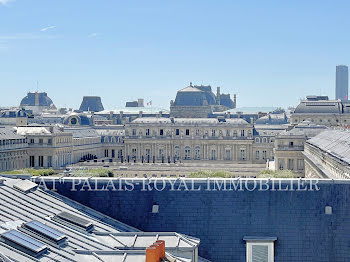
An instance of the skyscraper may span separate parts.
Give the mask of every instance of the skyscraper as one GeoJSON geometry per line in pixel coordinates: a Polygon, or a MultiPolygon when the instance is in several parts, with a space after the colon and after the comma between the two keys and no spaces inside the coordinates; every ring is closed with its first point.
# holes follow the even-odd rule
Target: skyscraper
{"type": "Polygon", "coordinates": [[[335,98],[337,99],[341,99],[342,101],[347,100],[348,100],[348,67],[344,65],[339,65],[337,66],[336,67],[336,89],[335,98]]]}

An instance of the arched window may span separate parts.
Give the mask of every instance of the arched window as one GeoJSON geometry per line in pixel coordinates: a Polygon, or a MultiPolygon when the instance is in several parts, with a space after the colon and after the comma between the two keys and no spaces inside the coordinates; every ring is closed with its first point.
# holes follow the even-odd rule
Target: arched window
{"type": "Polygon", "coordinates": [[[263,143],[267,143],[267,140],[265,136],[263,139],[263,143]]]}
{"type": "Polygon", "coordinates": [[[256,143],[260,143],[260,138],[258,137],[256,137],[255,140],[256,143]]]}
{"type": "Polygon", "coordinates": [[[187,159],[191,159],[191,150],[189,146],[186,146],[185,148],[185,152],[184,159],[189,160],[187,159]]]}
{"type": "Polygon", "coordinates": [[[109,139],[106,135],[104,138],[104,143],[108,143],[109,141],[109,139]]]}
{"type": "Polygon", "coordinates": [[[195,148],[195,159],[198,160],[200,159],[200,148],[201,147],[197,146],[195,148]]]}

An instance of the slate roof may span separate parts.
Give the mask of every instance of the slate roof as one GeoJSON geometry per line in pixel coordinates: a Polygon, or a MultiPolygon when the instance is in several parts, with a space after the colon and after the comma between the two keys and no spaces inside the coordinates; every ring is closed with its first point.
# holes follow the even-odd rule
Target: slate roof
{"type": "Polygon", "coordinates": [[[307,141],[307,143],[312,145],[331,155],[336,158],[349,164],[350,164],[350,132],[347,130],[327,130],[314,137],[307,141]]]}
{"type": "Polygon", "coordinates": [[[95,129],[89,128],[65,128],[64,132],[72,133],[74,139],[75,138],[81,138],[94,137],[98,137],[100,136],[95,129]]]}
{"type": "Polygon", "coordinates": [[[96,112],[103,111],[104,109],[101,99],[101,97],[97,96],[84,96],[81,104],[79,110],[82,111],[87,111],[96,112]]]}
{"type": "MultiPolygon", "coordinates": [[[[16,127],[17,131],[17,134],[21,135],[34,134],[51,134],[50,127],[46,126],[37,126],[33,125],[31,126],[16,127]]],[[[56,126],[52,126],[52,133],[63,133],[63,131],[56,126]]]]}
{"type": "Polygon", "coordinates": [[[123,112],[123,114],[133,114],[138,115],[141,110],[143,113],[144,114],[157,114],[160,112],[164,113],[165,114],[169,113],[169,110],[163,108],[157,107],[148,106],[146,107],[125,107],[117,108],[113,110],[104,110],[100,112],[96,112],[95,115],[109,115],[111,111],[114,114],[120,114],[120,112],[123,112]]]}
{"type": "Polygon", "coordinates": [[[141,117],[143,118],[138,118],[132,121],[131,123],[137,124],[141,123],[156,124],[170,124],[172,123],[176,125],[250,125],[246,120],[238,118],[227,119],[219,120],[215,118],[175,118],[173,119],[161,117],[162,118],[150,117],[141,117]]]}
{"type": "MultiPolygon", "coordinates": [[[[20,104],[20,106],[35,106],[35,99],[36,93],[33,93],[29,92],[26,97],[23,98],[20,104]]],[[[53,106],[53,102],[47,95],[47,93],[43,92],[39,93],[38,92],[39,98],[39,106],[43,106],[50,107],[52,104],[53,106]]]]}
{"type": "Polygon", "coordinates": [[[166,251],[169,257],[175,258],[180,262],[191,262],[186,251],[194,251],[198,246],[200,240],[176,233],[144,233],[132,227],[111,218],[54,192],[41,189],[38,185],[28,180],[24,180],[8,178],[2,178],[0,185],[0,261],[15,262],[13,261],[29,262],[33,261],[58,262],[70,261],[129,262],[145,261],[145,247],[157,239],[166,240],[166,251]],[[5,241],[1,234],[13,230],[22,232],[25,236],[40,242],[47,247],[47,252],[36,257],[27,254],[17,246],[5,241]],[[21,231],[23,224],[32,221],[37,221],[65,235],[68,243],[58,246],[49,241],[44,241],[41,234],[34,234],[27,231],[21,231]],[[63,223],[53,218],[63,211],[85,220],[94,226],[90,233],[82,231],[72,224],[63,223]]]}
{"type": "Polygon", "coordinates": [[[25,139],[25,136],[24,136],[17,134],[16,130],[12,127],[0,127],[0,140],[20,139],[25,139]]]}

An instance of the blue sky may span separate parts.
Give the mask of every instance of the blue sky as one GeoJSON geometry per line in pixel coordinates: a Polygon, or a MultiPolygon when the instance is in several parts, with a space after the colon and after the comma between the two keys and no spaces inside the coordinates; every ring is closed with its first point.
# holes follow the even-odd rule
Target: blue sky
{"type": "Polygon", "coordinates": [[[350,18],[350,1],[240,1],[208,0],[146,1],[62,0],[58,1],[36,0],[0,0],[0,106],[17,105],[28,91],[46,91],[58,107],[79,107],[83,95],[100,95],[107,110],[122,106],[127,101],[142,97],[153,102],[155,106],[169,107],[169,101],[175,98],[176,91],[187,86],[190,81],[196,84],[209,84],[213,87],[220,86],[224,93],[237,93],[238,106],[296,106],[301,98],[311,94],[325,94],[334,99],[335,66],[339,64],[350,65],[350,36],[349,32],[350,18]]]}

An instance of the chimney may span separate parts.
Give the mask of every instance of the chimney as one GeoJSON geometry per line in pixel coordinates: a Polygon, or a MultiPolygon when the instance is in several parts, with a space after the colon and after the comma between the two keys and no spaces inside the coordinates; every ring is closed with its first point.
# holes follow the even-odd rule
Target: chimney
{"type": "Polygon", "coordinates": [[[159,262],[159,256],[158,249],[156,247],[152,246],[151,246],[146,249],[146,262],[159,262]]]}
{"type": "Polygon", "coordinates": [[[234,108],[238,108],[237,107],[236,94],[234,94],[234,108]]]}
{"type": "Polygon", "coordinates": [[[49,132],[52,133],[54,133],[54,127],[52,126],[49,127],[49,132]]]}
{"type": "Polygon", "coordinates": [[[137,117],[142,118],[143,112],[144,111],[139,111],[139,116],[137,117]]]}
{"type": "Polygon", "coordinates": [[[113,111],[110,111],[109,114],[109,120],[112,120],[113,118],[113,111]]]}
{"type": "Polygon", "coordinates": [[[217,87],[217,98],[216,96],[217,101],[217,105],[218,105],[222,104],[220,102],[220,87],[217,87]]]}

